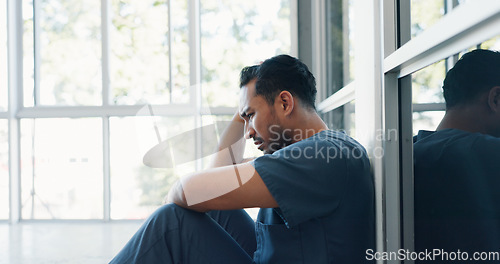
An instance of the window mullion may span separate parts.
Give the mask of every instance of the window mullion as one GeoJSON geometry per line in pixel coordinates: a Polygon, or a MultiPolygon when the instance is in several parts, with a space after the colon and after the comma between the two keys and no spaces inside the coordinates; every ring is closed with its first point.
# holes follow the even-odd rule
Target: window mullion
{"type": "Polygon", "coordinates": [[[290,0],[290,32],[291,46],[290,55],[298,58],[299,50],[298,44],[299,40],[299,36],[298,15],[298,0],[290,0]]]}
{"type": "Polygon", "coordinates": [[[102,105],[107,107],[110,103],[110,61],[109,57],[110,53],[110,34],[109,30],[111,26],[110,9],[110,0],[101,0],[101,35],[102,41],[101,45],[102,53],[101,63],[102,71],[102,105]]]}
{"type": "Polygon", "coordinates": [[[201,79],[201,40],[200,17],[200,0],[189,0],[189,9],[188,13],[189,21],[189,46],[190,82],[190,90],[191,102],[195,107],[195,114],[194,118],[195,122],[195,147],[196,170],[200,170],[202,166],[201,162],[202,150],[202,138],[201,129],[196,129],[197,128],[201,128],[202,124],[201,112],[202,104],[201,79]]]}
{"type": "MultiPolygon", "coordinates": [[[[312,13],[312,19],[311,23],[312,27],[312,61],[311,70],[316,78],[316,83],[317,87],[326,87],[326,60],[324,54],[326,54],[326,32],[325,28],[326,20],[326,3],[323,1],[313,1],[311,5],[312,13]]],[[[317,98],[321,100],[325,100],[328,95],[321,88],[318,92],[317,98]]]]}
{"type": "Polygon", "coordinates": [[[33,0],[33,45],[34,49],[33,53],[34,59],[33,57],[34,63],[34,86],[33,97],[34,106],[40,105],[40,93],[41,71],[41,32],[40,19],[41,15],[40,0],[33,0]]]}
{"type": "Polygon", "coordinates": [[[173,77],[173,69],[172,58],[173,54],[172,49],[173,29],[171,20],[172,12],[172,1],[168,0],[168,15],[167,13],[168,19],[168,36],[167,40],[168,46],[168,57],[169,63],[168,61],[169,69],[169,73],[168,71],[169,77],[169,102],[173,104],[173,98],[172,100],[174,86],[172,85],[174,84],[173,77]]]}
{"type": "Polygon", "coordinates": [[[103,135],[103,142],[102,140],[103,148],[103,217],[104,221],[110,221],[110,215],[111,191],[110,170],[110,133],[109,120],[109,116],[102,117],[103,135]]]}
{"type": "MultiPolygon", "coordinates": [[[[110,53],[110,32],[109,30],[111,26],[110,11],[110,0],[101,0],[101,27],[102,41],[101,46],[102,50],[101,54],[102,68],[102,105],[105,107],[110,105],[110,61],[109,57],[110,53]]],[[[106,222],[110,220],[111,185],[110,180],[110,146],[109,115],[103,115],[102,120],[102,134],[103,138],[102,142],[103,146],[103,218],[106,222]]]]}
{"type": "Polygon", "coordinates": [[[9,155],[9,219],[9,223],[16,223],[20,221],[21,217],[21,180],[20,175],[21,171],[20,164],[20,121],[17,115],[18,111],[23,108],[23,63],[22,36],[23,32],[22,9],[22,2],[15,0],[7,0],[7,10],[8,21],[7,25],[8,43],[8,87],[9,91],[8,106],[8,119],[9,127],[8,131],[9,155]]]}

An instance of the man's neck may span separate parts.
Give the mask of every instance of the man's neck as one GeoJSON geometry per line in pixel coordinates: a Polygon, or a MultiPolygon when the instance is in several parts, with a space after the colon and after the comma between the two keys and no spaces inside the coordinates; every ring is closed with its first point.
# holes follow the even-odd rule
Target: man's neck
{"type": "Polygon", "coordinates": [[[487,126],[485,121],[486,117],[484,112],[480,108],[476,106],[470,106],[468,107],[461,107],[449,109],[447,110],[445,115],[436,130],[453,129],[457,129],[465,131],[474,133],[478,133],[489,134],[489,130],[487,126]]]}
{"type": "Polygon", "coordinates": [[[299,118],[295,124],[292,137],[294,142],[298,142],[299,141],[310,137],[324,130],[328,129],[327,125],[326,125],[316,112],[306,112],[299,118]]]}

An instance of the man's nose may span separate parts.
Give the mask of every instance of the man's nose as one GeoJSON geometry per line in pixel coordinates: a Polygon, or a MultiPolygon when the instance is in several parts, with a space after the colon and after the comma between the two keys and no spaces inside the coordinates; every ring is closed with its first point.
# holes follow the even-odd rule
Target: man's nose
{"type": "Polygon", "coordinates": [[[245,137],[246,139],[250,139],[254,137],[255,135],[255,131],[251,125],[247,123],[245,126],[245,137]]]}

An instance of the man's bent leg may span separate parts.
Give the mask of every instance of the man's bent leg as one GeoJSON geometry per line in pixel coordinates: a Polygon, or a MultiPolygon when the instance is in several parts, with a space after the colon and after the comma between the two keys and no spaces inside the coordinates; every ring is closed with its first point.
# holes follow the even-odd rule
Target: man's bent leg
{"type": "Polygon", "coordinates": [[[120,252],[110,263],[186,263],[251,263],[252,259],[224,229],[210,217],[204,213],[199,213],[182,208],[174,204],[169,204],[161,207],[152,214],[120,252]]]}

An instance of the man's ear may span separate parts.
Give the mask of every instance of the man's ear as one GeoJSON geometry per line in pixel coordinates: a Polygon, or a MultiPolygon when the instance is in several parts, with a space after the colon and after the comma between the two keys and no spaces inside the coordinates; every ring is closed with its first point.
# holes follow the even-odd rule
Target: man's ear
{"type": "Polygon", "coordinates": [[[280,109],[285,116],[289,116],[292,112],[295,106],[295,102],[293,97],[291,93],[287,91],[282,91],[278,96],[277,100],[279,104],[280,109]]]}
{"type": "Polygon", "coordinates": [[[491,110],[497,113],[500,113],[500,86],[496,86],[492,88],[491,88],[488,95],[488,104],[491,110]]]}

